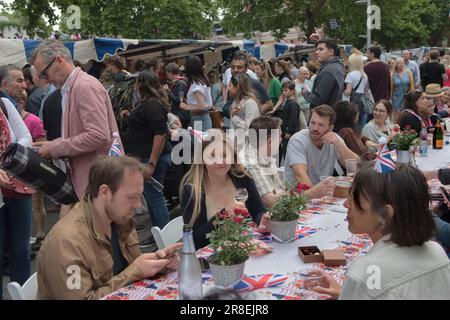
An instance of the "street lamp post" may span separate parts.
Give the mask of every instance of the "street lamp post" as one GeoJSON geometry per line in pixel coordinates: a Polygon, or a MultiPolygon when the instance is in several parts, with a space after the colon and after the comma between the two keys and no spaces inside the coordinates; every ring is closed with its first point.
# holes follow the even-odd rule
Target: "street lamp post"
{"type": "Polygon", "coordinates": [[[371,11],[370,10],[371,4],[371,0],[359,0],[354,2],[356,3],[354,4],[367,4],[366,15],[367,15],[366,20],[366,24],[367,32],[365,36],[363,37],[366,37],[366,42],[367,50],[371,45],[371,29],[369,25],[371,11]]]}

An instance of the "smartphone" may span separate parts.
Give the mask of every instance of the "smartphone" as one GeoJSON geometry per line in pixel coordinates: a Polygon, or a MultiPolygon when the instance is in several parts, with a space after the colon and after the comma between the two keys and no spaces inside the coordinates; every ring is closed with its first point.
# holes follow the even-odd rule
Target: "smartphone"
{"type": "Polygon", "coordinates": [[[448,192],[445,187],[441,186],[440,189],[442,192],[442,193],[448,202],[450,203],[450,196],[448,192]]]}

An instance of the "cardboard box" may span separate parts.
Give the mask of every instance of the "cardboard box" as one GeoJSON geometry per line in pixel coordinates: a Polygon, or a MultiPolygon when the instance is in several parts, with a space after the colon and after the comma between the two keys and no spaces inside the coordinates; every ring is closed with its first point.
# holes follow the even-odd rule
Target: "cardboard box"
{"type": "Polygon", "coordinates": [[[324,250],[322,251],[324,260],[323,261],[326,266],[345,266],[347,261],[343,251],[339,250],[324,250]]]}
{"type": "Polygon", "coordinates": [[[324,257],[322,253],[318,247],[316,246],[306,246],[302,247],[298,247],[298,254],[304,263],[316,263],[323,262],[324,257]]]}

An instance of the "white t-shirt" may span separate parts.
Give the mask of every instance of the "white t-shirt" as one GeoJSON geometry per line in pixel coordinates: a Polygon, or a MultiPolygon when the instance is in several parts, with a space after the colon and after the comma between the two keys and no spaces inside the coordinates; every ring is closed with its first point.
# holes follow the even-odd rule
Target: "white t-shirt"
{"type": "Polygon", "coordinates": [[[195,106],[198,105],[198,101],[194,95],[195,91],[201,93],[204,97],[205,102],[205,106],[209,109],[211,108],[212,104],[212,100],[210,87],[208,87],[204,84],[198,83],[193,83],[190,87],[187,94],[187,104],[195,106]]]}
{"type": "MultiPolygon", "coordinates": [[[[320,176],[332,176],[336,161],[340,158],[339,152],[335,145],[326,143],[319,149],[313,145],[309,135],[309,129],[305,129],[294,134],[289,141],[285,161],[285,165],[284,170],[286,179],[291,183],[295,183],[295,178],[291,166],[295,164],[307,164],[307,173],[314,185],[320,183],[320,176]]],[[[344,143],[342,139],[338,136],[342,143],[344,143]]]]}
{"type": "MultiPolygon", "coordinates": [[[[354,90],[358,84],[361,78],[361,73],[358,71],[352,71],[347,75],[345,79],[345,83],[351,83],[352,85],[352,90],[354,90]]],[[[364,93],[365,87],[367,83],[368,79],[367,75],[364,75],[364,77],[357,89],[356,92],[357,93],[364,93]]]]}
{"type": "MultiPolygon", "coordinates": [[[[229,84],[231,80],[232,76],[231,68],[228,68],[225,72],[223,76],[223,81],[222,83],[227,86],[227,90],[228,90],[229,84]]],[[[252,70],[248,69],[247,70],[247,75],[248,75],[252,78],[257,80],[258,79],[257,76],[252,70]]]]}

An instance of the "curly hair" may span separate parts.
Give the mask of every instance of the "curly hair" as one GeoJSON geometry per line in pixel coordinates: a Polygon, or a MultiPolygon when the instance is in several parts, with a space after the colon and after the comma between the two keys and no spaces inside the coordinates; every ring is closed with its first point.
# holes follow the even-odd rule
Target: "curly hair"
{"type": "Polygon", "coordinates": [[[334,126],[334,132],[338,133],[341,129],[346,128],[350,128],[356,131],[356,124],[355,120],[358,113],[358,109],[356,105],[350,102],[342,101],[335,104],[333,108],[336,113],[336,120],[334,126]]]}

